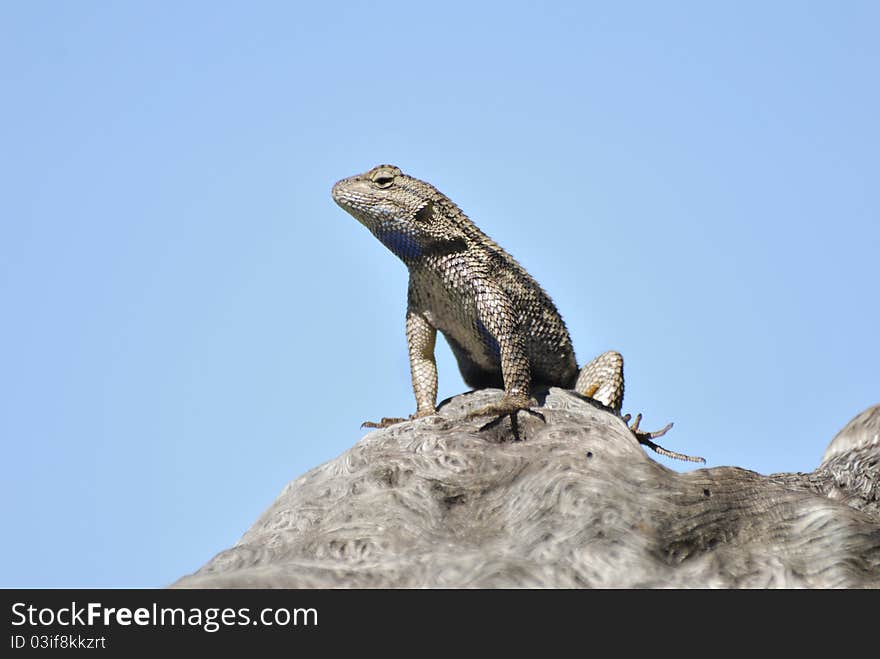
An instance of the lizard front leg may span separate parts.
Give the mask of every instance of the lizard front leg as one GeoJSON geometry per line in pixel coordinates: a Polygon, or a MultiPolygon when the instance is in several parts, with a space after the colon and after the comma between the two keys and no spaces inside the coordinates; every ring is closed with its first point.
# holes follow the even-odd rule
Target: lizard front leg
{"type": "Polygon", "coordinates": [[[404,421],[432,415],[435,411],[437,388],[437,370],[434,352],[437,330],[422,313],[410,307],[407,311],[406,322],[406,332],[413,390],[416,398],[417,411],[408,418],[383,418],[378,422],[364,422],[361,427],[382,428],[404,421]]]}
{"type": "Polygon", "coordinates": [[[497,417],[479,429],[483,430],[496,425],[506,417],[510,417],[514,435],[518,438],[517,412],[524,411],[545,420],[543,415],[531,409],[537,403],[530,397],[531,381],[531,369],[525,346],[525,335],[516,317],[513,306],[505,294],[497,288],[487,286],[476,292],[477,333],[482,336],[487,350],[496,355],[500,362],[505,395],[499,402],[484,406],[467,414],[468,418],[483,416],[497,417]]]}

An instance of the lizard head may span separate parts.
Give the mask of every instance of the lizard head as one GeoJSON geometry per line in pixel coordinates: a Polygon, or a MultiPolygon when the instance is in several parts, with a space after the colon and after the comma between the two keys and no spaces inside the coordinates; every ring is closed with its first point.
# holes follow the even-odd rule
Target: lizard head
{"type": "Polygon", "coordinates": [[[446,242],[458,236],[453,226],[447,226],[446,216],[438,210],[449,201],[430,184],[404,174],[399,167],[391,165],[378,165],[367,172],[340,180],[332,187],[332,195],[335,202],[365,226],[387,247],[408,264],[419,260],[427,253],[436,251],[438,242],[446,242]]]}

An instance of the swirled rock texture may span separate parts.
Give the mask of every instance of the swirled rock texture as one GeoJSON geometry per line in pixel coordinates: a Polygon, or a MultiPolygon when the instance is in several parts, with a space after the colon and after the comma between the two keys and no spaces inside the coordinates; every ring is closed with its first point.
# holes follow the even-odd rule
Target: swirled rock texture
{"type": "Polygon", "coordinates": [[[292,481],[235,546],[217,555],[196,573],[179,579],[173,586],[195,588],[262,587],[562,587],[880,587],[880,405],[865,411],[838,433],[815,472],[764,475],[734,467],[705,468],[679,474],[656,462],[637,442],[619,418],[566,391],[554,388],[541,397],[547,422],[520,414],[521,441],[511,441],[510,423],[479,433],[480,422],[462,419],[467,412],[499,398],[501,391],[485,390],[457,396],[441,407],[441,414],[369,433],[346,453],[292,481]]]}

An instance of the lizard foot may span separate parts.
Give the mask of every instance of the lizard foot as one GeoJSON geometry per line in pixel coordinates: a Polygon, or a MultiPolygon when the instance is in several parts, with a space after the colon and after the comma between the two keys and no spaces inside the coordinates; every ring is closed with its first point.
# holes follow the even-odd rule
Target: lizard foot
{"type": "Polygon", "coordinates": [[[384,417],[378,422],[366,421],[361,424],[360,428],[386,428],[399,423],[413,419],[416,415],[412,415],[408,418],[390,418],[384,417]]]}
{"type": "Polygon", "coordinates": [[[506,396],[497,403],[484,406],[469,413],[465,418],[470,419],[482,416],[495,416],[495,418],[479,428],[479,432],[493,428],[500,424],[504,419],[509,417],[511,421],[511,427],[515,441],[521,441],[517,416],[518,412],[523,411],[537,418],[546,423],[546,419],[543,414],[531,409],[536,402],[524,396],[506,396]]]}
{"type": "Polygon", "coordinates": [[[434,414],[434,410],[427,410],[429,411],[417,412],[406,418],[388,417],[384,417],[378,422],[366,421],[361,424],[361,428],[386,428],[400,423],[430,416],[434,414]]]}
{"type": "Polygon", "coordinates": [[[671,451],[651,441],[664,435],[674,426],[671,422],[661,429],[656,431],[641,431],[640,426],[642,415],[640,412],[630,426],[629,422],[632,416],[629,413],[621,417],[640,444],[647,446],[657,453],[673,459],[698,463],[706,463],[705,459],[697,456],[691,456],[671,451]]]}

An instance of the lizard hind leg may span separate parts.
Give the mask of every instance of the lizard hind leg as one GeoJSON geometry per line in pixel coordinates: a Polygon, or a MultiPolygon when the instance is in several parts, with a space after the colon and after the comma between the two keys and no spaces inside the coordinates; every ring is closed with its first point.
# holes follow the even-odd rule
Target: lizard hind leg
{"type": "Polygon", "coordinates": [[[631,425],[631,414],[621,415],[624,392],[623,359],[621,354],[615,351],[608,351],[595,358],[582,368],[575,385],[575,392],[591,398],[605,405],[623,419],[640,444],[647,446],[659,454],[679,460],[706,463],[703,457],[690,456],[669,450],[651,441],[662,436],[672,427],[672,423],[657,431],[644,431],[640,429],[642,415],[638,414],[631,425]]]}
{"type": "Polygon", "coordinates": [[[620,414],[623,402],[624,392],[623,358],[619,352],[608,351],[596,357],[582,368],[575,384],[574,389],[577,393],[594,399],[612,409],[615,413],[620,414]]]}

